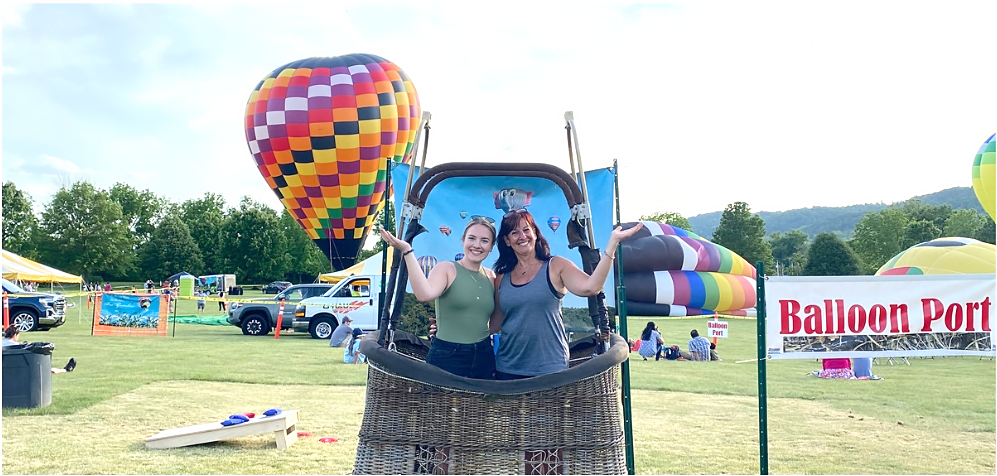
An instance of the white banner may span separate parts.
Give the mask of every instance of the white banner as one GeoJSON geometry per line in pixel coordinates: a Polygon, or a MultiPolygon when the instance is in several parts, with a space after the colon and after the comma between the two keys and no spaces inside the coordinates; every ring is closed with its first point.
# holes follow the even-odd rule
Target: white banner
{"type": "Polygon", "coordinates": [[[728,325],[726,321],[715,320],[707,321],[707,325],[708,333],[707,338],[727,338],[728,329],[728,325]]]}
{"type": "Polygon", "coordinates": [[[995,355],[993,328],[997,274],[970,275],[797,277],[779,276],[765,277],[766,338],[770,359],[971,355],[995,355]]]}

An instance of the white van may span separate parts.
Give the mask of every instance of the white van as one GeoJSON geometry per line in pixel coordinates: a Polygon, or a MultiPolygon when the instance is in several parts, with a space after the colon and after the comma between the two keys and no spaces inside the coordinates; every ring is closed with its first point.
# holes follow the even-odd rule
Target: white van
{"type": "Polygon", "coordinates": [[[345,278],[333,288],[321,296],[305,299],[299,302],[294,312],[292,327],[296,332],[309,332],[314,339],[329,339],[335,329],[346,315],[350,318],[354,329],[359,328],[365,331],[372,331],[378,328],[378,314],[381,275],[355,275],[345,278]]]}

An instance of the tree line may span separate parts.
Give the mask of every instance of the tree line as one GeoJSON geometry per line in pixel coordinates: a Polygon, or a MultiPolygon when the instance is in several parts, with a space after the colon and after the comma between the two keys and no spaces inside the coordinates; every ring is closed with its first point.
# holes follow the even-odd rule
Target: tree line
{"type": "MultiPolygon", "coordinates": [[[[807,234],[798,229],[784,233],[774,232],[766,239],[765,222],[758,214],[752,214],[746,202],[735,202],[728,205],[723,212],[719,223],[710,240],[735,252],[752,264],[763,261],[767,274],[819,276],[844,275],[871,275],[896,254],[916,244],[947,236],[973,238],[990,244],[995,244],[995,223],[989,216],[972,209],[954,209],[949,205],[927,205],[915,198],[900,205],[865,214],[857,223],[850,239],[844,241],[837,234],[825,232],[815,236],[811,243],[807,234]]],[[[674,212],[659,212],[640,219],[666,223],[695,232],[687,219],[674,212]]]]}
{"type": "Polygon", "coordinates": [[[89,281],[130,281],[161,280],[183,270],[196,275],[234,273],[241,283],[262,283],[283,279],[296,282],[312,282],[318,274],[331,271],[329,261],[287,211],[278,212],[245,196],[236,206],[228,206],[220,195],[208,192],[203,197],[175,203],[148,190],[140,190],[120,182],[103,191],[84,180],[61,187],[38,216],[33,212],[34,203],[31,196],[8,181],[2,185],[2,235],[3,249],[80,276],[89,281]]]}
{"type": "MultiPolygon", "coordinates": [[[[228,206],[222,196],[207,191],[203,197],[175,203],[162,196],[118,182],[105,191],[84,180],[60,188],[37,216],[31,196],[8,181],[2,185],[2,236],[4,249],[83,277],[89,281],[129,281],[160,280],[183,270],[198,275],[233,272],[241,283],[263,283],[280,279],[296,282],[311,282],[318,274],[331,271],[329,261],[286,210],[278,211],[244,196],[235,206],[228,206]]],[[[764,262],[768,274],[803,275],[839,275],[872,274],[894,255],[915,244],[944,236],[963,236],[994,244],[995,226],[989,216],[972,209],[954,209],[948,205],[927,205],[914,200],[864,215],[847,241],[832,233],[821,233],[812,240],[800,229],[766,236],[764,220],[743,201],[728,204],[710,240],[739,254],[750,263],[764,262]]],[[[640,219],[668,223],[694,232],[688,220],[677,213],[666,211],[644,216],[640,219]]],[[[358,259],[364,259],[384,246],[378,239],[373,250],[364,250],[358,259]]]]}

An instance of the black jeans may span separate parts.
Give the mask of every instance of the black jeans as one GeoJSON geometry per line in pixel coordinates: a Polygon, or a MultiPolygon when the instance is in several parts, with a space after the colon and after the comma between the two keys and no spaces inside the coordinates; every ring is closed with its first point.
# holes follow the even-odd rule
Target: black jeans
{"type": "Polygon", "coordinates": [[[473,344],[462,344],[445,341],[438,338],[433,339],[430,350],[426,358],[426,362],[458,376],[480,379],[493,379],[495,370],[495,357],[490,336],[481,341],[473,344]]]}

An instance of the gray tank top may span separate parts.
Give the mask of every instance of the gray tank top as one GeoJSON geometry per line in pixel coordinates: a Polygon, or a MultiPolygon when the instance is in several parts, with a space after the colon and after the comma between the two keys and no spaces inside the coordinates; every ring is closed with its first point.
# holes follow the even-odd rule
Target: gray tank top
{"type": "Polygon", "coordinates": [[[496,357],[496,370],[511,374],[533,376],[557,372],[568,368],[568,344],[561,313],[561,299],[565,296],[554,289],[549,277],[549,260],[547,260],[531,281],[519,286],[511,284],[511,275],[507,273],[502,278],[499,290],[499,304],[505,316],[501,329],[498,353],[496,357]]]}

